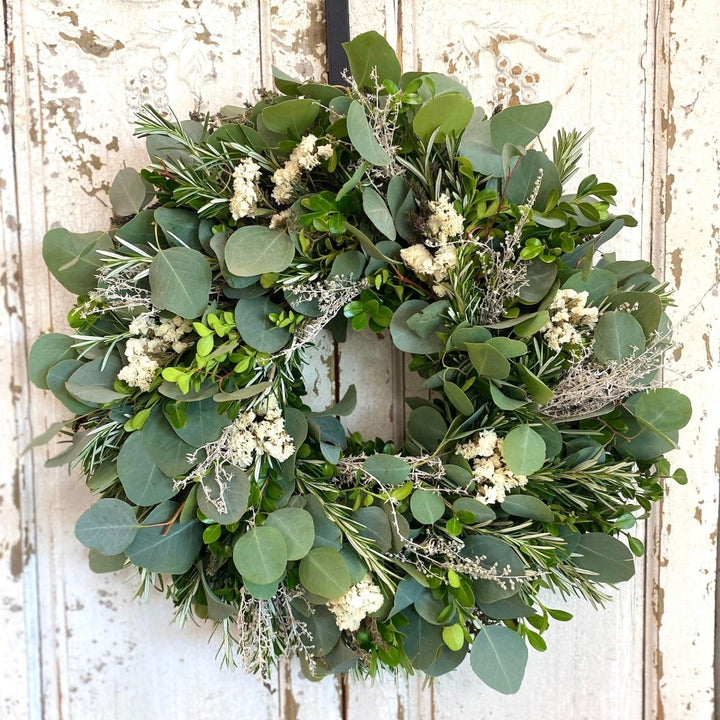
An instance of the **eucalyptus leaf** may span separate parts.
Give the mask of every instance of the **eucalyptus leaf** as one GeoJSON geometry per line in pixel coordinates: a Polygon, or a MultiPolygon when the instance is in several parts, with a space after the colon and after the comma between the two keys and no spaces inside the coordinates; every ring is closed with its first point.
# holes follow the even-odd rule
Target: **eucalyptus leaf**
{"type": "Polygon", "coordinates": [[[196,560],[202,546],[203,525],[195,520],[186,523],[174,522],[170,525],[166,524],[175,514],[178,507],[176,503],[170,501],[160,504],[147,516],[132,542],[125,551],[129,559],[136,566],[155,572],[173,574],[184,574],[196,560]]]}
{"type": "Polygon", "coordinates": [[[134,168],[123,168],[118,172],[111,185],[109,192],[109,200],[116,215],[123,217],[137,214],[147,204],[153,193],[153,187],[147,183],[134,168]]]}
{"type": "Polygon", "coordinates": [[[480,376],[485,377],[499,379],[503,379],[508,377],[510,373],[510,365],[507,359],[503,356],[501,352],[486,342],[481,343],[467,343],[465,344],[471,363],[480,376]]]}
{"type": "Polygon", "coordinates": [[[395,486],[403,484],[409,476],[411,472],[411,467],[405,460],[400,457],[380,453],[376,453],[368,457],[363,463],[363,470],[373,476],[383,485],[391,485],[395,486]]]}
{"type": "Polygon", "coordinates": [[[448,429],[444,419],[438,410],[431,406],[423,405],[412,410],[408,419],[408,433],[413,440],[430,452],[434,452],[444,438],[448,429]]]}
{"type": "Polygon", "coordinates": [[[223,468],[229,475],[220,481],[226,487],[221,488],[220,483],[210,475],[205,477],[197,492],[197,504],[203,514],[221,525],[228,525],[239,521],[247,510],[251,483],[245,471],[238,467],[226,463],[223,468]]]}
{"type": "Polygon", "coordinates": [[[58,400],[69,410],[75,414],[80,415],[84,414],[96,405],[92,403],[89,405],[77,399],[69,393],[66,387],[66,383],[74,372],[84,365],[83,361],[76,360],[62,360],[51,367],[46,376],[46,385],[53,393],[58,400]]]}
{"type": "Polygon", "coordinates": [[[374,30],[358,35],[348,42],[342,44],[349,61],[351,73],[360,90],[369,90],[374,93],[377,85],[381,85],[384,80],[390,80],[396,84],[400,81],[401,73],[400,64],[394,51],[386,40],[374,30]]]}
{"type": "Polygon", "coordinates": [[[514,516],[532,519],[540,522],[549,523],[553,522],[555,517],[554,514],[547,505],[537,498],[526,494],[510,494],[501,504],[502,509],[509,514],[514,516]]]}
{"type": "Polygon", "coordinates": [[[413,299],[405,302],[397,309],[393,315],[390,326],[390,332],[394,344],[400,351],[419,354],[432,354],[442,349],[442,343],[435,332],[425,337],[420,336],[409,327],[408,322],[413,316],[421,312],[429,305],[425,301],[413,299]]]}
{"type": "Polygon", "coordinates": [[[642,352],[646,346],[645,334],[641,325],[630,313],[621,311],[610,311],[602,314],[595,328],[593,350],[596,358],[602,363],[617,362],[642,352]]]}
{"type": "Polygon", "coordinates": [[[233,548],[233,561],[238,571],[243,577],[251,582],[263,585],[275,582],[283,576],[288,560],[288,552],[287,545],[281,532],[277,528],[266,526],[255,526],[239,537],[233,548]]]}
{"type": "Polygon", "coordinates": [[[187,422],[183,428],[173,428],[178,436],[185,442],[194,447],[198,448],[217,440],[226,426],[230,424],[230,420],[226,415],[218,413],[218,404],[214,399],[209,398],[187,404],[186,412],[187,422]]]}
{"type": "Polygon", "coordinates": [[[396,236],[396,230],[394,221],[389,209],[381,195],[372,186],[367,186],[363,188],[362,195],[363,209],[365,214],[379,232],[390,240],[395,240],[396,236]]]}
{"type": "Polygon", "coordinates": [[[616,291],[617,285],[617,278],[612,272],[603,269],[591,268],[587,274],[579,271],[570,276],[562,285],[562,289],[572,289],[578,292],[584,291],[588,292],[588,297],[587,304],[594,306],[599,306],[608,296],[616,291]]]}
{"type": "Polygon", "coordinates": [[[98,358],[89,362],[85,363],[71,374],[65,384],[67,391],[75,398],[85,403],[105,404],[126,397],[112,389],[118,373],[123,366],[117,354],[113,353],[104,358],[98,358]]]}
{"type": "Polygon", "coordinates": [[[246,277],[258,275],[265,273],[277,273],[286,269],[292,262],[295,252],[295,247],[289,235],[283,229],[272,229],[268,227],[257,225],[246,225],[233,232],[227,240],[224,250],[224,258],[229,272],[240,277],[246,277]]]}
{"type": "Polygon", "coordinates": [[[329,600],[335,599],[345,594],[350,587],[350,574],[340,553],[335,549],[328,547],[315,547],[300,561],[299,570],[300,581],[304,588],[313,593],[329,600]]]}
{"type": "Polygon", "coordinates": [[[430,99],[420,107],[413,119],[413,132],[424,142],[428,142],[435,133],[434,142],[443,142],[446,136],[459,137],[470,121],[473,115],[474,107],[471,100],[459,93],[450,92],[430,99]]]}
{"type": "Polygon", "coordinates": [[[494,147],[501,152],[506,144],[524,147],[535,139],[548,123],[552,112],[552,105],[546,101],[541,103],[511,106],[494,115],[490,121],[491,139],[494,147]]]}
{"type": "Polygon", "coordinates": [[[290,335],[286,329],[275,325],[269,318],[270,313],[280,313],[283,308],[272,302],[266,295],[254,298],[239,299],[235,311],[235,321],[239,332],[244,342],[251,347],[266,353],[275,353],[284,347],[290,340],[290,335]]]}
{"type": "Polygon", "coordinates": [[[453,511],[456,513],[469,513],[473,515],[473,522],[477,524],[482,524],[491,522],[497,517],[492,509],[485,504],[478,501],[473,498],[467,497],[461,497],[453,502],[453,511]]]}
{"type": "Polygon", "coordinates": [[[96,285],[96,275],[104,261],[98,251],[109,251],[113,249],[113,242],[107,232],[73,233],[63,228],[56,228],[47,232],[43,239],[42,256],[49,270],[63,287],[77,295],[85,294],[96,285]]]}
{"type": "Polygon", "coordinates": [[[348,134],[353,145],[363,159],[376,166],[387,166],[393,159],[380,144],[373,133],[363,108],[357,101],[353,101],[348,109],[347,120],[347,126],[348,134]]]}
{"type": "Polygon", "coordinates": [[[410,239],[413,234],[411,216],[415,209],[415,198],[411,186],[404,176],[400,175],[394,175],[389,182],[387,190],[387,199],[389,207],[398,235],[406,240],[410,239]]]}
{"type": "Polygon", "coordinates": [[[419,522],[426,525],[432,525],[436,522],[443,516],[445,509],[445,505],[441,496],[435,491],[418,488],[410,495],[410,507],[413,517],[419,522]]]}
{"type": "Polygon", "coordinates": [[[150,265],[149,277],[153,305],[158,308],[165,309],[182,317],[192,319],[202,314],[208,305],[211,282],[211,272],[206,258],[198,251],[183,247],[172,247],[158,253],[150,265]]]}
{"type": "Polygon", "coordinates": [[[573,550],[572,560],[575,565],[593,573],[592,579],[597,582],[614,584],[628,580],[634,575],[634,564],[632,552],[620,541],[602,532],[582,533],[573,550]]]}
{"type": "Polygon", "coordinates": [[[289,134],[293,137],[300,138],[304,132],[315,120],[320,109],[320,105],[316,101],[309,99],[294,99],[266,107],[262,111],[262,118],[267,128],[274,132],[282,134],[289,134]]]}
{"type": "Polygon", "coordinates": [[[155,406],[150,416],[141,430],[136,432],[142,438],[146,452],[165,475],[172,477],[184,475],[202,459],[203,455],[198,453],[195,460],[189,460],[188,456],[193,454],[196,449],[182,440],[162,414],[159,406],[155,406]]]}
{"type": "Polygon", "coordinates": [[[76,359],[77,353],[73,347],[75,340],[71,337],[61,333],[47,333],[37,338],[31,348],[28,361],[28,374],[31,381],[38,387],[42,389],[48,389],[46,378],[49,370],[56,364],[64,360],[76,359]]]}
{"type": "Polygon", "coordinates": [[[374,506],[360,508],[353,513],[352,519],[361,526],[359,533],[362,537],[372,540],[382,553],[390,551],[392,544],[392,535],[390,522],[386,514],[380,507],[374,506]]]}
{"type": "Polygon", "coordinates": [[[127,438],[120,449],[117,459],[117,473],[126,495],[130,501],[139,506],[147,506],[154,505],[170,499],[177,493],[173,480],[162,472],[153,461],[145,446],[143,439],[139,432],[134,432],[127,438]]]}
{"type": "Polygon", "coordinates": [[[175,247],[187,247],[202,252],[204,249],[200,241],[199,232],[200,220],[196,212],[182,208],[172,208],[160,207],[153,212],[155,221],[162,231],[169,245],[175,247]]]}
{"type": "Polygon", "coordinates": [[[503,456],[508,466],[513,473],[527,476],[540,469],[544,463],[546,450],[543,438],[528,425],[519,425],[512,428],[505,437],[503,445],[503,456]]]}
{"type": "Polygon", "coordinates": [[[518,633],[502,625],[483,626],[475,638],[470,654],[470,661],[472,669],[479,678],[492,689],[504,694],[513,694],[519,690],[524,675],[528,657],[528,651],[525,643],[518,633]]]}
{"type": "Polygon", "coordinates": [[[136,516],[130,505],[118,499],[110,498],[104,498],[99,500],[81,515],[75,526],[75,535],[82,544],[103,554],[109,556],[121,553],[128,547],[135,537],[139,526],[136,516]]]}
{"type": "Polygon", "coordinates": [[[298,560],[304,557],[311,549],[314,543],[315,533],[313,518],[307,511],[300,508],[288,507],[269,513],[264,526],[276,528],[282,535],[287,547],[288,560],[298,560]]]}

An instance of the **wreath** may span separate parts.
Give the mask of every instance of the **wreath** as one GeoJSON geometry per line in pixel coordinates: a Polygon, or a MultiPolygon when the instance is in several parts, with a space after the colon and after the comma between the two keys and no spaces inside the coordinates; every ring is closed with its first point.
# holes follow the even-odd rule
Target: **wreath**
{"type": "Polygon", "coordinates": [[[67,317],[73,334],[49,333],[36,340],[28,360],[33,383],[50,390],[74,417],[53,426],[40,442],[61,431],[68,446],[48,464],[78,466],[98,501],[81,515],[74,530],[96,572],[136,567],[143,591],[165,588],[180,620],[208,618],[222,637],[222,659],[266,676],[281,656],[296,655],[310,678],[343,671],[447,674],[469,654],[473,670],[490,687],[508,694],[520,686],[530,646],[542,652],[548,622],[569,620],[571,614],[545,605],[553,593],[604,603],[606,587],[629,579],[644,546],[631,530],[662,495],[664,479],[687,480],[664,459],[691,414],[689,399],[657,381],[671,332],[665,309],[672,295],[648,262],[595,255],[598,248],[635,220],[611,213],[617,188],[590,175],[569,191],[587,133],[559,131],[548,154],[537,139],[552,114],[549,102],[505,108],[487,118],[460,83],[440,73],[404,72],[384,38],[371,31],[345,44],[352,75],[347,87],[299,81],[275,71],[276,91],[263,91],[258,103],[180,122],[147,107],[139,116],[136,134],[147,139],[149,167],[120,170],[108,193],[115,213],[110,231],[77,234],[58,227],[44,236],[43,259],[58,281],[79,298],[67,317]],[[307,351],[323,331],[342,342],[350,329],[386,332],[423,380],[426,397],[410,397],[406,440],[401,443],[347,433],[339,418],[353,410],[355,388],[326,410],[310,411],[302,373],[307,351]]]}

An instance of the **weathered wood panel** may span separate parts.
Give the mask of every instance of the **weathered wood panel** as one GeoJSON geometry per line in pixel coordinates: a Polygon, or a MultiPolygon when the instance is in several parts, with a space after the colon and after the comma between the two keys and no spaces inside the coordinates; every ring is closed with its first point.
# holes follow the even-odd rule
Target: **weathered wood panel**
{"type": "MultiPolygon", "coordinates": [[[[164,0],[94,3],[15,0],[4,4],[8,103],[0,102],[4,132],[0,139],[4,309],[0,310],[0,361],[14,372],[0,393],[4,409],[0,449],[8,459],[0,473],[0,618],[8,628],[0,661],[0,715],[38,719],[171,715],[212,717],[231,702],[242,717],[355,719],[369,716],[431,720],[454,716],[524,718],[708,718],[713,712],[714,615],[720,426],[717,404],[706,390],[717,379],[719,305],[716,290],[682,327],[676,366],[680,371],[705,370],[678,387],[693,396],[697,412],[676,462],[690,470],[690,487],[672,487],[649,543],[647,590],[642,575],[622,587],[618,601],[600,613],[571,602],[577,619],[549,630],[549,652],[532,656],[524,688],[510,699],[486,690],[467,668],[425,690],[418,679],[363,684],[330,678],[316,684],[303,680],[295,663],[283,668],[271,689],[240,673],[217,671],[205,628],[179,629],[169,624],[170,606],[158,595],[144,605],[132,600],[133,584],[87,572],[85,553],[72,536],[73,521],[90,502],[84,487],[65,473],[41,468],[47,451],[18,455],[30,438],[63,413],[60,407],[25,383],[26,347],[42,329],[62,329],[69,296],[48,277],[39,256],[43,231],[60,223],[78,231],[106,225],[109,209],[104,193],[119,167],[144,163],[142,145],[132,140],[132,115],[143,103],[206,110],[251,98],[254,87],[271,84],[272,63],[297,76],[320,76],[324,68],[325,32],[321,0],[196,1],[180,4],[164,0]]],[[[560,10],[532,0],[511,16],[501,0],[461,1],[452,6],[427,0],[352,0],[351,31],[378,30],[402,51],[405,67],[443,68],[469,84],[479,104],[552,99],[555,126],[596,127],[587,149],[585,165],[620,186],[619,204],[641,220],[616,246],[621,256],[667,257],[667,278],[680,288],[678,319],[718,277],[718,152],[713,111],[720,103],[716,75],[719,22],[712,0],[672,8],[649,2],[628,6],[615,0],[599,7],[573,0],[560,10]]],[[[399,437],[405,420],[400,396],[417,384],[387,342],[366,333],[352,336],[339,352],[324,338],[306,374],[318,408],[354,381],[363,399],[347,424],[368,434],[399,437]]]]}
{"type": "Polygon", "coordinates": [[[673,4],[660,10],[658,29],[657,127],[663,141],[655,170],[656,230],[664,239],[662,258],[667,280],[677,288],[677,307],[672,314],[678,343],[665,377],[693,399],[694,415],[691,423],[680,435],[681,451],[671,454],[672,464],[686,468],[690,483],[683,488],[671,482],[654,530],[652,560],[653,592],[648,621],[648,718],[708,718],[720,715],[719,688],[717,577],[718,486],[720,479],[720,407],[718,403],[720,380],[720,298],[717,291],[720,278],[720,152],[716,113],[720,105],[719,50],[720,15],[715,2],[673,4]]]}

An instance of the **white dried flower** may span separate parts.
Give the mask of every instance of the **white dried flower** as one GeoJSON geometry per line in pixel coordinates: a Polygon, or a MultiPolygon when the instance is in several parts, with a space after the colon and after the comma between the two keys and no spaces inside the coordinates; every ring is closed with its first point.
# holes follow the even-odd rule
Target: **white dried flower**
{"type": "Polygon", "coordinates": [[[450,245],[441,246],[434,256],[424,244],[416,244],[400,250],[401,257],[406,266],[412,270],[418,275],[434,283],[433,288],[434,292],[441,297],[447,294],[447,288],[439,284],[448,279],[448,270],[457,266],[457,255],[454,247],[450,245]]]}
{"type": "Polygon", "coordinates": [[[149,390],[154,380],[156,372],[161,367],[155,357],[160,341],[150,340],[144,337],[127,339],[125,353],[129,363],[121,369],[117,377],[131,387],[136,387],[145,392],[149,390]]]}
{"type": "Polygon", "coordinates": [[[148,391],[160,366],[160,361],[165,354],[171,351],[178,355],[185,351],[191,343],[183,342],[183,338],[193,330],[190,322],[177,315],[172,318],[159,318],[149,311],[136,317],[129,324],[129,333],[134,336],[126,341],[125,352],[128,364],[121,369],[117,377],[131,387],[136,387],[144,392],[148,391]]]}
{"type": "Polygon", "coordinates": [[[569,289],[560,289],[555,295],[549,307],[550,320],[543,328],[544,337],[550,348],[557,352],[565,345],[569,344],[582,345],[582,329],[592,330],[598,322],[599,311],[597,307],[587,307],[588,292],[569,289]]]}
{"type": "Polygon", "coordinates": [[[464,217],[457,212],[446,194],[442,194],[437,201],[431,201],[427,204],[431,214],[425,224],[425,232],[426,240],[429,245],[444,245],[452,238],[462,236],[464,229],[464,217]]]}
{"type": "Polygon", "coordinates": [[[275,171],[271,179],[275,186],[272,195],[273,199],[279,203],[289,203],[295,195],[294,186],[298,183],[303,170],[310,171],[320,164],[321,160],[329,158],[333,151],[331,144],[317,147],[317,137],[312,134],[308,134],[302,138],[293,150],[287,162],[275,171]]]}
{"type": "Polygon", "coordinates": [[[270,396],[265,403],[255,408],[256,412],[249,410],[239,415],[232,424],[226,438],[225,459],[230,463],[244,469],[250,466],[256,454],[267,454],[279,461],[287,460],[294,452],[293,440],[286,431],[283,417],[275,396],[270,396]]]}
{"type": "Polygon", "coordinates": [[[287,227],[291,214],[292,214],[290,209],[286,209],[274,215],[270,218],[269,229],[283,229],[287,227]]]}
{"type": "Polygon", "coordinates": [[[384,597],[379,587],[373,583],[369,573],[359,582],[351,587],[343,596],[327,603],[327,607],[335,616],[337,626],[341,630],[355,631],[359,629],[361,621],[368,615],[380,609],[384,602],[384,597]]]}
{"type": "Polygon", "coordinates": [[[521,487],[527,483],[527,477],[513,473],[506,464],[503,455],[503,440],[499,438],[494,430],[483,430],[466,442],[457,445],[457,453],[469,461],[476,484],[476,499],[485,504],[492,504],[503,501],[506,497],[508,492],[514,488],[521,487]]]}
{"type": "Polygon", "coordinates": [[[228,204],[233,218],[238,220],[253,213],[257,206],[258,194],[257,185],[261,175],[259,165],[249,158],[245,158],[235,169],[233,173],[233,187],[234,193],[228,204]]]}

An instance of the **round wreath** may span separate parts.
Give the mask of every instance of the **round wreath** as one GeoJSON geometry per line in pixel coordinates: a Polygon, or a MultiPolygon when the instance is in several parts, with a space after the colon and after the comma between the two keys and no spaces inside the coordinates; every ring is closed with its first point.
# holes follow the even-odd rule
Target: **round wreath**
{"type": "Polygon", "coordinates": [[[550,103],[508,107],[487,118],[460,83],[439,73],[402,72],[395,54],[377,33],[366,33],[345,45],[352,73],[348,88],[294,80],[277,71],[276,88],[250,108],[224,107],[218,116],[173,123],[149,107],[139,117],[138,135],[146,138],[151,164],[141,172],[121,169],[109,192],[115,214],[110,231],[80,234],[54,228],[44,238],[43,257],[57,279],[79,297],[68,318],[74,334],[43,334],[33,346],[29,363],[34,384],[50,390],[75,416],[49,430],[69,435],[69,447],[50,462],[80,467],[98,501],[78,519],[75,534],[90,550],[90,567],[99,573],[135,565],[144,587],[161,587],[164,573],[179,618],[209,618],[222,630],[225,660],[267,674],[280,656],[296,654],[310,677],[352,670],[371,676],[383,669],[436,676],[453,670],[468,653],[476,675],[499,692],[517,691],[530,645],[541,651],[550,619],[567,620],[570,614],[547,607],[548,591],[604,602],[604,587],[629,579],[644,545],[628,532],[662,494],[661,482],[672,473],[664,456],[691,415],[687,398],[655,381],[671,334],[664,309],[671,295],[647,262],[593,257],[598,247],[634,220],[610,214],[616,188],[590,175],[568,192],[586,134],[558,131],[550,155],[532,147],[551,116],[550,103]],[[305,353],[324,328],[342,343],[349,323],[353,330],[387,331],[433,398],[411,397],[407,437],[402,444],[347,433],[337,417],[353,410],[354,388],[335,406],[311,413],[302,376],[305,353]]]}

